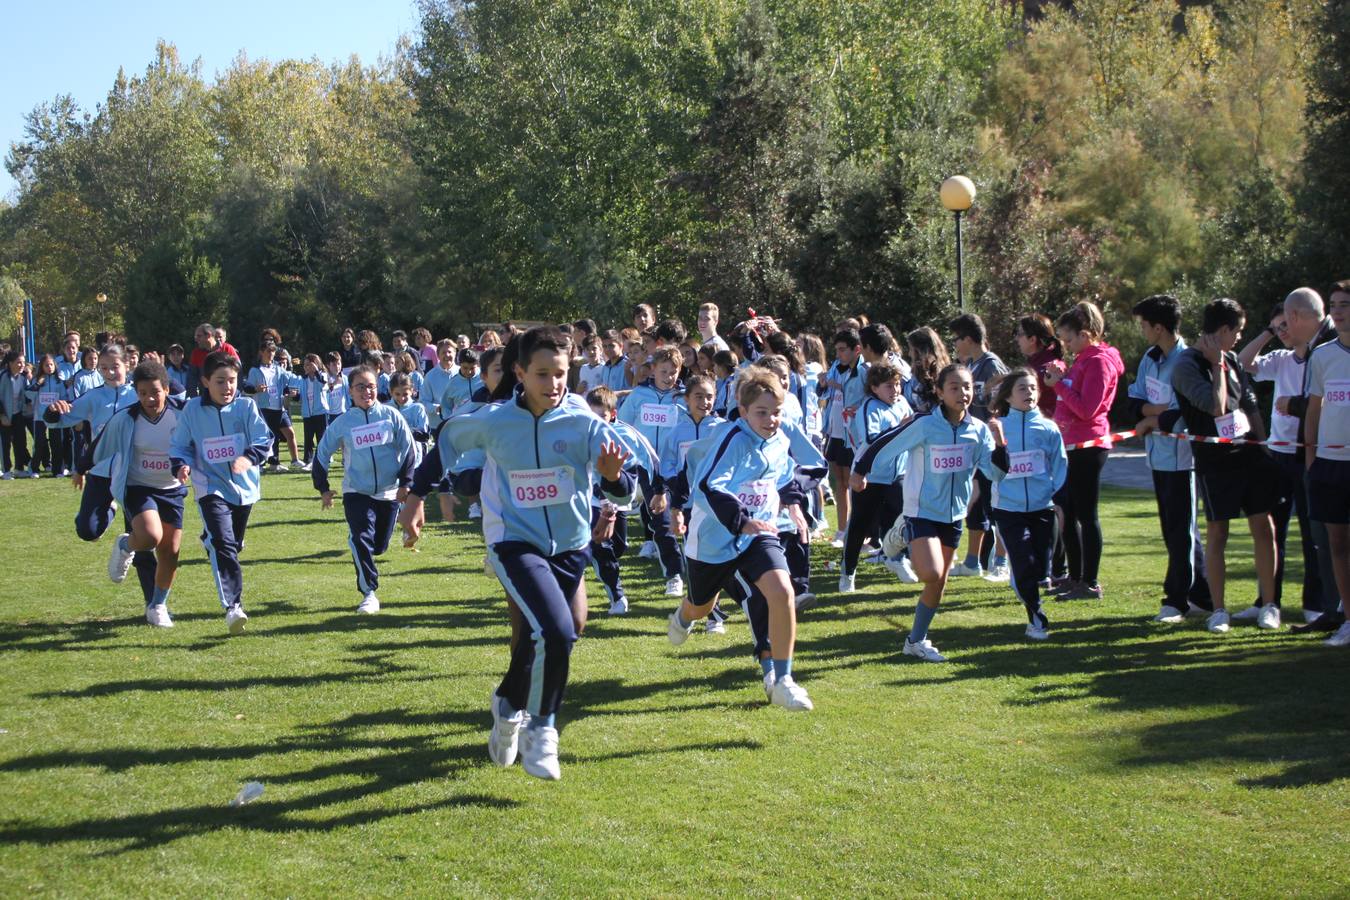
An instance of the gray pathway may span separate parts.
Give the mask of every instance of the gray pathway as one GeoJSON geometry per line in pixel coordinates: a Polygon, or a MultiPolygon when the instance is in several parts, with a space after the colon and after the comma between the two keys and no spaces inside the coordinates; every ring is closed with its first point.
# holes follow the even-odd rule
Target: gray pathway
{"type": "Polygon", "coordinates": [[[1102,473],[1102,482],[1115,486],[1153,491],[1153,485],[1144,450],[1132,440],[1116,445],[1109,454],[1102,473]]]}

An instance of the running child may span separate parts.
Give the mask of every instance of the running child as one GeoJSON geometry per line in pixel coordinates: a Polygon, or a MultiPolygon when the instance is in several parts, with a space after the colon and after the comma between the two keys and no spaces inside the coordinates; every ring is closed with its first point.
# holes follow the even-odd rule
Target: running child
{"type": "MultiPolygon", "coordinates": [[[[400,410],[377,401],[378,373],[366,366],[358,366],[348,375],[348,389],[354,405],[330,424],[317,448],[311,475],[315,488],[321,493],[323,510],[332,508],[334,493],[329,486],[328,469],[333,453],[341,446],[344,463],[342,499],[358,588],[362,598],[356,610],[362,614],[375,614],[381,609],[377,595],[379,575],[374,558],[387,550],[396,523],[400,503],[406,498],[416,461],[413,432],[400,410]]],[[[411,393],[410,381],[403,375],[400,388],[407,403],[411,393]]]]}
{"type": "Polygon", "coordinates": [[[441,435],[460,452],[482,449],[490,462],[483,476],[484,529],[492,568],[528,624],[528,635],[513,647],[510,668],[490,700],[494,724],[489,741],[489,755],[501,767],[513,763],[525,714],[530,718],[519,747],[525,772],[539,778],[559,780],[557,716],[568,679],[570,656],[577,634],[571,603],[584,577],[591,535],[590,498],[597,478],[608,498],[625,504],[632,493],[632,480],[622,469],[627,457],[613,429],[589,412],[566,402],[571,341],[556,328],[538,327],[522,335],[514,373],[522,388],[513,398],[449,420],[441,435]]]}
{"type": "Polygon", "coordinates": [[[172,473],[170,460],[171,442],[185,401],[171,397],[171,378],[163,365],[153,361],[140,363],[131,375],[138,403],[114,415],[91,449],[94,464],[108,461],[111,467],[110,491],[121,505],[128,529],[114,540],[108,564],[108,574],[113,583],[121,583],[134,564],[143,595],[146,621],[156,627],[174,627],[167,604],[178,566],[186,488],[172,473]]]}
{"type": "Polygon", "coordinates": [[[903,469],[905,532],[913,566],[924,586],[911,631],[904,642],[903,653],[927,662],[946,662],[928,637],[929,628],[943,596],[953,555],[958,548],[971,495],[974,471],[979,467],[989,474],[994,443],[987,425],[969,414],[974,392],[972,374],[963,364],[949,364],[938,374],[935,386],[940,403],[929,414],[917,416],[877,438],[854,464],[851,485],[854,490],[864,490],[871,472],[903,469]]]}
{"type": "Polygon", "coordinates": [[[243,608],[243,579],[238,557],[253,505],[261,498],[259,466],[272,455],[273,437],[253,400],[238,392],[240,363],[238,357],[220,350],[208,354],[202,365],[202,392],[184,406],[172,438],[170,457],[173,474],[183,485],[191,481],[205,529],[201,536],[230,634],[241,634],[249,618],[243,608]]]}
{"type": "Polygon", "coordinates": [[[991,513],[997,532],[1009,554],[1011,586],[1026,608],[1029,622],[1024,635],[1031,640],[1047,640],[1049,623],[1042,610],[1039,586],[1054,551],[1055,515],[1053,496],[1067,478],[1067,455],[1058,427],[1040,411],[1037,373],[1029,368],[1016,368],[998,382],[988,409],[994,417],[988,423],[997,446],[991,457],[991,513]]]}

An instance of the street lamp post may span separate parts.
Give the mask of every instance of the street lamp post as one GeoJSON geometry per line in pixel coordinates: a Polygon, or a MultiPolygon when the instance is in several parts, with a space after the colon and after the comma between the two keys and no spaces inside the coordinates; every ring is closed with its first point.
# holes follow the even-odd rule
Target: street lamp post
{"type": "Polygon", "coordinates": [[[106,309],[107,297],[106,293],[101,292],[96,295],[95,299],[99,306],[101,314],[101,331],[106,334],[106,309]]]}
{"type": "Polygon", "coordinates": [[[948,177],[942,184],[940,190],[940,199],[945,208],[954,213],[955,220],[957,277],[957,295],[959,308],[964,312],[962,227],[962,214],[970,209],[976,196],[976,188],[969,178],[959,175],[948,177]]]}

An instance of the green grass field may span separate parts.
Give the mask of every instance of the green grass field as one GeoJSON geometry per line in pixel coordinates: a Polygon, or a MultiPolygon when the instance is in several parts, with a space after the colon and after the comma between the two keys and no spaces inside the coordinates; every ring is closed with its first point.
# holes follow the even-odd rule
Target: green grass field
{"type": "MultiPolygon", "coordinates": [[[[591,577],[592,619],[572,658],[572,682],[562,718],[562,782],[547,784],[488,762],[486,701],[507,663],[502,590],[482,572],[481,536],[471,524],[431,524],[419,554],[394,548],[382,561],[382,615],[361,618],[340,510],[323,513],[306,475],[266,476],[244,552],[249,631],[228,638],[196,535],[201,522],[191,504],[171,631],[146,627],[134,574],[117,587],[104,574],[110,537],[86,546],[72,534],[76,496],[63,481],[5,482],[0,615],[0,866],[3,895],[646,895],[1329,896],[1349,894],[1350,722],[1346,708],[1350,655],[1309,638],[1240,627],[1224,638],[1207,635],[1200,625],[1151,626],[1164,556],[1149,495],[1105,491],[1105,602],[1050,605],[1053,639],[1041,646],[1023,640],[1024,615],[1006,586],[957,581],[931,633],[952,662],[938,667],[901,657],[898,646],[918,595],[878,566],[863,566],[857,594],[840,598],[823,563],[838,551],[816,551],[819,607],[801,618],[796,672],[817,710],[795,715],[767,706],[739,613],[722,637],[696,633],[680,651],[668,646],[656,564],[630,557],[626,571],[633,612],[607,619],[602,589],[591,577]],[[263,799],[239,809],[227,804],[246,780],[265,783],[263,799]]],[[[1233,608],[1255,594],[1249,551],[1237,540],[1233,608]]]]}

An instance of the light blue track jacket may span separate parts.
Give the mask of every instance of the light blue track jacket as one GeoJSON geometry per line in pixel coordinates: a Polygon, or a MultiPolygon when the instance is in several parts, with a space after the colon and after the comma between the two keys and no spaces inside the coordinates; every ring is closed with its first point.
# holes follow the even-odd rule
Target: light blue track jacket
{"type": "Polygon", "coordinates": [[[343,451],[344,471],[341,492],[388,498],[400,487],[411,483],[416,458],[413,449],[413,432],[402,414],[393,406],[376,401],[367,411],[354,406],[329,424],[317,448],[311,472],[312,482],[321,493],[329,490],[328,468],[333,455],[340,445],[343,451]]]}
{"type": "Polygon", "coordinates": [[[527,407],[519,390],[511,400],[483,407],[472,414],[452,417],[441,431],[440,440],[450,442],[459,455],[476,448],[486,453],[480,498],[485,541],[490,546],[507,540],[529,543],[547,557],[587,547],[591,539],[590,502],[594,485],[600,481],[607,497],[621,507],[632,497],[633,479],[623,471],[618,482],[604,483],[594,468],[605,443],[624,444],[617,431],[588,410],[566,401],[536,418],[527,407]]]}
{"type": "MultiPolygon", "coordinates": [[[[110,420],[93,447],[93,459],[96,465],[107,461],[110,467],[110,492],[114,498],[125,505],[126,485],[134,455],[133,444],[136,420],[145,414],[138,401],[133,406],[121,411],[110,420]]],[[[186,402],[170,397],[164,415],[168,415],[170,408],[180,414],[186,402]]]]}
{"type": "MultiPolygon", "coordinates": [[[[899,396],[893,405],[888,406],[869,393],[849,423],[849,444],[855,456],[859,455],[883,433],[901,424],[914,414],[908,402],[899,396]]],[[[896,469],[874,469],[869,476],[870,481],[880,484],[892,484],[903,476],[907,458],[903,455],[897,459],[896,469]]]]}
{"type": "Polygon", "coordinates": [[[287,403],[286,394],[288,390],[299,390],[302,385],[302,379],[274,362],[265,366],[255,366],[250,369],[245,384],[241,389],[253,396],[260,409],[277,410],[284,409],[287,403]]]}
{"type": "MultiPolygon", "coordinates": [[[[1127,396],[1139,407],[1146,403],[1166,404],[1172,410],[1180,409],[1172,385],[1172,373],[1187,345],[1179,338],[1171,353],[1165,356],[1159,347],[1152,347],[1140,358],[1135,381],[1128,387],[1127,396]]],[[[1155,471],[1191,471],[1194,467],[1190,443],[1185,440],[1151,434],[1145,436],[1146,457],[1150,468],[1155,471]]],[[[1184,421],[1178,417],[1176,428],[1184,431],[1184,421]]]]}
{"type": "Polygon", "coordinates": [[[991,502],[996,509],[1014,512],[1030,512],[1048,509],[1053,505],[1052,495],[1064,484],[1067,472],[1067,457],[1062,437],[1056,424],[1033,407],[1028,413],[1012,409],[1000,420],[1007,446],[995,450],[992,456],[993,468],[984,470],[992,480],[991,502]]]}
{"type": "MultiPolygon", "coordinates": [[[[78,397],[74,402],[70,412],[59,416],[44,412],[44,420],[49,424],[58,424],[64,427],[71,427],[81,422],[89,422],[89,438],[92,443],[117,413],[139,403],[134,388],[128,383],[116,388],[103,384],[78,397]]],[[[88,474],[110,478],[111,461],[105,460],[90,469],[88,474]]]]}
{"type": "Polygon", "coordinates": [[[175,476],[183,465],[191,466],[191,480],[197,500],[209,495],[219,496],[232,506],[244,506],[256,503],[261,498],[259,466],[270,457],[273,438],[255,403],[250,397],[238,396],[225,406],[218,406],[205,394],[189,400],[182,410],[172,440],[170,455],[175,476]],[[241,456],[246,457],[254,464],[242,474],[232,472],[232,461],[241,456]]]}
{"type": "Polygon", "coordinates": [[[920,517],[943,523],[952,523],[964,518],[970,499],[974,472],[977,468],[992,478],[991,456],[995,443],[987,425],[968,414],[954,427],[943,414],[944,407],[939,405],[929,414],[915,417],[906,423],[879,436],[855,462],[853,471],[866,477],[873,471],[891,471],[903,453],[909,452],[904,481],[904,516],[911,518],[920,517]]]}
{"type": "Polygon", "coordinates": [[[425,374],[419,396],[419,400],[427,410],[429,422],[434,430],[444,419],[448,419],[450,410],[441,411],[442,397],[448,389],[452,376],[458,375],[458,367],[447,370],[438,365],[425,374]]]}

